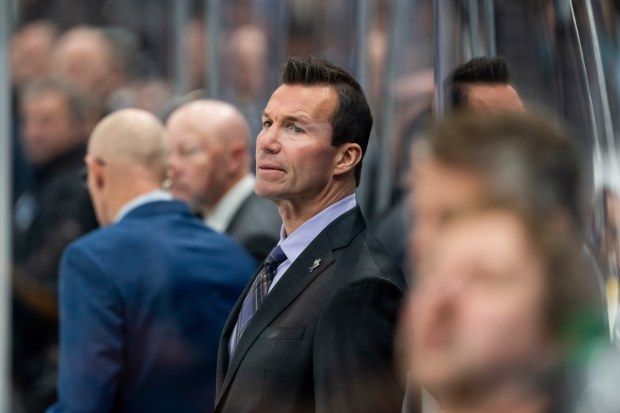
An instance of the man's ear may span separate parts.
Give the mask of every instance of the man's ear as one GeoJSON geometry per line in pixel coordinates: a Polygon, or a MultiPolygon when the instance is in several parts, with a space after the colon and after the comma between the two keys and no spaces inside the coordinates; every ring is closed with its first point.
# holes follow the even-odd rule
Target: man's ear
{"type": "Polygon", "coordinates": [[[229,173],[234,176],[238,174],[240,169],[247,168],[247,160],[249,156],[247,145],[241,142],[233,142],[229,143],[230,147],[228,148],[229,156],[227,164],[229,173]]]}
{"type": "Polygon", "coordinates": [[[95,187],[95,189],[99,190],[103,189],[104,185],[104,166],[97,162],[96,159],[89,155],[85,156],[85,161],[89,177],[88,179],[92,182],[95,187]]]}
{"type": "Polygon", "coordinates": [[[362,158],[362,149],[360,145],[356,143],[345,143],[338,147],[338,153],[334,170],[334,175],[337,176],[342,175],[354,170],[357,165],[361,162],[362,158]]]}

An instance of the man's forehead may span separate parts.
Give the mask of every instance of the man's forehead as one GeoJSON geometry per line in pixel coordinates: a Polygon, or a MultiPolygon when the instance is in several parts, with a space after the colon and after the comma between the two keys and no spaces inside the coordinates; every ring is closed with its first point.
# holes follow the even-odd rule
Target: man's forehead
{"type": "Polygon", "coordinates": [[[219,122],[203,122],[198,118],[188,113],[179,113],[179,115],[171,119],[167,126],[167,134],[168,140],[181,143],[198,143],[209,144],[216,140],[214,136],[217,132],[219,126],[219,122]]]}
{"type": "Polygon", "coordinates": [[[330,116],[335,108],[337,101],[337,94],[334,88],[328,85],[322,85],[310,86],[295,84],[283,84],[273,93],[263,113],[265,115],[271,117],[277,116],[296,117],[302,118],[306,116],[310,120],[316,120],[321,117],[330,116]]]}
{"type": "Polygon", "coordinates": [[[517,217],[506,211],[499,211],[475,212],[459,217],[443,229],[436,245],[439,250],[443,249],[446,256],[459,257],[464,260],[472,260],[488,258],[489,260],[502,259],[507,263],[512,262],[518,262],[518,256],[526,253],[529,243],[522,224],[517,217]]]}
{"type": "Polygon", "coordinates": [[[412,171],[411,182],[414,192],[414,198],[424,195],[429,195],[428,191],[432,192],[434,198],[445,198],[449,200],[465,198],[478,198],[485,189],[485,182],[478,172],[466,168],[447,164],[429,157],[417,163],[415,167],[415,171],[412,171]],[[426,190],[421,194],[417,194],[418,187],[426,190]]]}
{"type": "Polygon", "coordinates": [[[467,93],[467,102],[468,106],[474,109],[484,109],[488,108],[506,110],[524,110],[524,105],[517,91],[510,84],[477,84],[468,86],[467,93]]]}

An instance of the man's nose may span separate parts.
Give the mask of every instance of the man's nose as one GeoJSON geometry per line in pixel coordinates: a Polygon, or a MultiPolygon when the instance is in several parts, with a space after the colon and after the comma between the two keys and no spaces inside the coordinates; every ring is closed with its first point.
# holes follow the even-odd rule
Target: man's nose
{"type": "Polygon", "coordinates": [[[276,153],[280,150],[279,137],[276,128],[272,125],[271,127],[260,132],[257,138],[256,149],[257,155],[260,153],[276,153]]]}

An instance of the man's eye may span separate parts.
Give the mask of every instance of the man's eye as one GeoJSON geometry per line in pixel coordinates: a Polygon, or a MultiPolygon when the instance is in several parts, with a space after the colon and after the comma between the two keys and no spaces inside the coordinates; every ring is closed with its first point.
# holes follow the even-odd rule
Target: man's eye
{"type": "Polygon", "coordinates": [[[266,120],[262,122],[262,124],[263,128],[267,128],[271,126],[272,125],[272,121],[270,120],[266,120]]]}
{"type": "Polygon", "coordinates": [[[289,129],[293,132],[298,134],[306,132],[303,129],[295,125],[291,125],[290,127],[289,125],[289,129]]]}

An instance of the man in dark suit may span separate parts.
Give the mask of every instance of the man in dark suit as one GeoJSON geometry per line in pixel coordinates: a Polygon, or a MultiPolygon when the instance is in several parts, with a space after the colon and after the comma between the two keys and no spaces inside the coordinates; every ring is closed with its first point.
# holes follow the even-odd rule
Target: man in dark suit
{"type": "Polygon", "coordinates": [[[397,315],[405,288],[404,277],[391,257],[368,231],[354,196],[372,124],[372,116],[361,87],[346,71],[323,60],[290,58],[284,67],[283,83],[272,95],[263,113],[263,128],[257,139],[257,170],[255,192],[277,204],[283,222],[280,240],[236,304],[225,326],[219,348],[217,383],[216,412],[399,412],[403,393],[393,368],[393,341],[397,315]]]}
{"type": "Polygon", "coordinates": [[[89,413],[102,412],[212,412],[218,339],[226,317],[254,269],[253,259],[232,240],[205,227],[183,202],[172,201],[169,193],[161,190],[166,168],[163,124],[145,111],[130,109],[111,114],[98,125],[91,138],[86,159],[88,170],[88,186],[99,221],[103,228],[71,244],[63,256],[60,273],[61,339],[59,385],[59,402],[48,411],[89,413]]]}
{"type": "Polygon", "coordinates": [[[168,137],[170,148],[169,168],[172,194],[176,198],[188,201],[194,210],[203,216],[207,225],[219,232],[225,232],[242,245],[260,262],[265,259],[278,240],[281,221],[277,209],[271,202],[255,195],[253,190],[255,178],[249,171],[250,165],[249,145],[250,135],[248,124],[242,114],[233,106],[223,101],[211,100],[199,100],[185,104],[172,113],[167,123],[168,137]]]}

